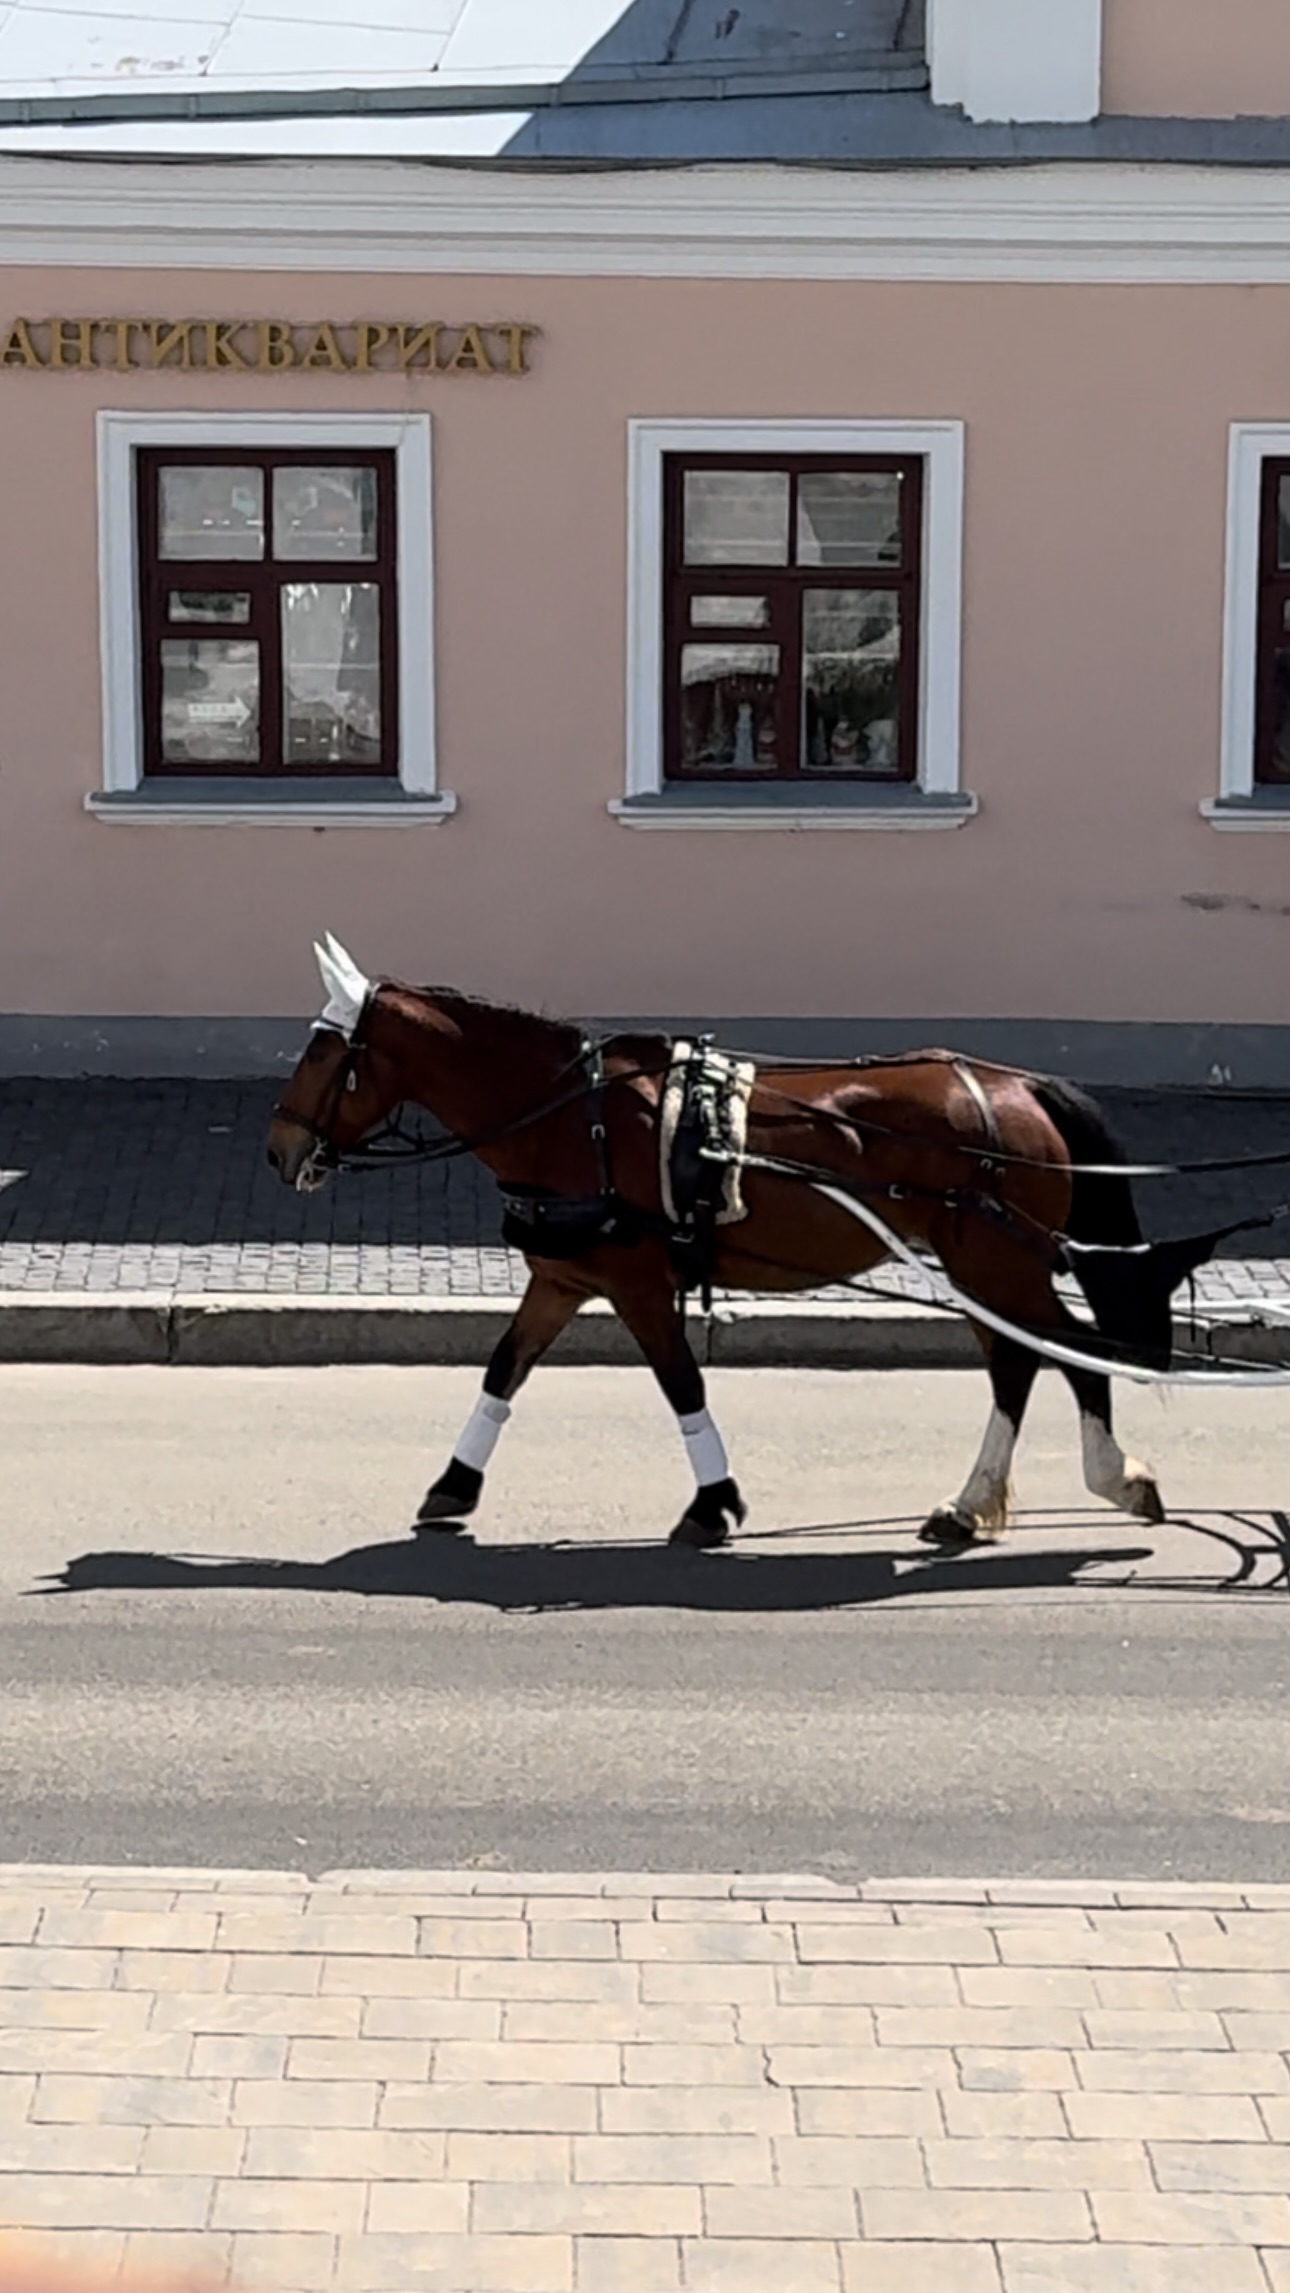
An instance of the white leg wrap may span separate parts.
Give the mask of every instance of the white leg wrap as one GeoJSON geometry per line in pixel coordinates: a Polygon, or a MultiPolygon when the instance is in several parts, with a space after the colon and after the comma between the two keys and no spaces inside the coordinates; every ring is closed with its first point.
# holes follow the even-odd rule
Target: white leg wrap
{"type": "Polygon", "coordinates": [[[722,1438],[707,1408],[699,1412],[679,1417],[678,1422],[697,1484],[701,1487],[725,1480],[729,1474],[729,1462],[722,1438]]]}
{"type": "Polygon", "coordinates": [[[491,1459],[501,1433],[512,1413],[510,1403],[484,1393],[480,1398],[453,1451],[459,1463],[483,1472],[491,1459]]]}
{"type": "Polygon", "coordinates": [[[1016,1445],[1017,1431],[1011,1420],[995,1406],[989,1419],[980,1454],[958,1502],[962,1508],[986,1523],[999,1523],[1006,1517],[1009,1477],[1016,1445]]]}
{"type": "Polygon", "coordinates": [[[1122,1502],[1125,1493],[1127,1460],[1115,1438],[1100,1420],[1081,1412],[1080,1424],[1082,1449],[1086,1484],[1090,1492],[1113,1503],[1122,1502]]]}

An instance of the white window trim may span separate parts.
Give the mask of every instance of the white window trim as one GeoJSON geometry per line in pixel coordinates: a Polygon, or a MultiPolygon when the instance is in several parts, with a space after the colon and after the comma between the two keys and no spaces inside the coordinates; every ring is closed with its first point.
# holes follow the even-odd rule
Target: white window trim
{"type": "Polygon", "coordinates": [[[456,796],[438,790],[435,743],[433,514],[431,420],[424,414],[306,416],[285,412],[151,415],[103,411],[98,414],[99,569],[103,729],[103,787],[86,798],[86,808],[102,820],[152,825],[386,825],[437,824],[456,810],[456,796]],[[302,782],[300,795],[266,803],[231,783],[217,798],[184,796],[183,783],[175,783],[173,799],[154,782],[144,798],[138,614],[139,570],[135,469],[137,449],[194,446],[223,450],[235,446],[393,449],[396,462],[399,729],[399,796],[374,791],[370,799],[329,798],[322,782],[302,782]]]}
{"type": "Polygon", "coordinates": [[[629,546],[627,668],[626,798],[613,800],[608,809],[625,826],[655,829],[725,828],[759,830],[958,828],[976,812],[976,800],[962,793],[960,783],[962,579],[965,429],[960,421],[751,421],[636,419],[629,424],[629,546]],[[727,793],[713,785],[709,804],[686,791],[686,802],[666,803],[675,790],[664,782],[664,632],[663,461],[665,454],[741,453],[918,455],[925,461],[919,765],[916,785],[903,805],[893,789],[866,807],[863,786],[853,783],[847,799],[832,805],[817,787],[798,809],[784,803],[781,782],[776,805],[759,805],[754,785],[727,793]],[[921,800],[957,798],[959,804],[931,806],[921,800]]]}
{"type": "Polygon", "coordinates": [[[1253,809],[1256,741],[1261,489],[1265,459],[1290,457],[1290,425],[1238,423],[1231,426],[1229,446],[1223,658],[1222,730],[1219,797],[1201,802],[1201,814],[1217,829],[1249,833],[1290,832],[1290,801],[1283,808],[1253,809]]]}

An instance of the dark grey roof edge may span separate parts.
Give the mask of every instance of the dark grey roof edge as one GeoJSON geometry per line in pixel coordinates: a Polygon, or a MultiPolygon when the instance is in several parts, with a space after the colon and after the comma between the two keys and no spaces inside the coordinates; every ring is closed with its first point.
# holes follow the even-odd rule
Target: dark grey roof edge
{"type": "Polygon", "coordinates": [[[204,121],[275,120],[316,117],[459,116],[668,103],[721,103],[749,98],[774,99],[920,91],[929,87],[928,68],[921,57],[884,54],[849,59],[847,65],[805,70],[749,64],[727,72],[639,66],[614,73],[582,73],[561,82],[519,80],[467,86],[424,82],[409,86],[221,89],[217,82],[192,90],[151,89],[35,96],[0,96],[0,124],[12,126],[87,125],[204,121]]]}
{"type": "MultiPolygon", "coordinates": [[[[977,125],[958,111],[934,107],[925,93],[901,92],[805,92],[798,78],[791,92],[712,92],[711,84],[683,101],[652,86],[648,100],[587,101],[577,80],[550,90],[489,90],[486,112],[531,114],[498,154],[380,154],[385,164],[439,168],[617,170],[716,165],[774,165],[858,170],[1026,166],[1063,163],[1250,168],[1290,168],[1290,117],[1207,120],[1108,116],[1086,125],[977,125]]],[[[248,124],[289,119],[436,117],[466,116],[461,101],[429,101],[424,88],[126,94],[38,100],[61,108],[36,113],[36,99],[0,99],[0,127],[66,125],[70,137],[64,151],[36,156],[227,165],[238,153],[159,150],[115,153],[76,144],[76,128],[248,124]]],[[[318,162],[339,166],[365,164],[365,154],[317,152],[318,162]]],[[[244,161],[268,163],[277,154],[247,154],[244,161]]]]}
{"type": "Polygon", "coordinates": [[[1031,165],[1062,162],[1225,167],[1290,167],[1290,118],[1216,120],[1104,117],[1085,125],[975,124],[960,111],[935,107],[926,95],[888,94],[883,96],[748,98],[726,104],[655,105],[643,114],[614,113],[592,104],[536,113],[507,146],[505,157],[552,164],[736,163],[865,168],[1031,165]]]}

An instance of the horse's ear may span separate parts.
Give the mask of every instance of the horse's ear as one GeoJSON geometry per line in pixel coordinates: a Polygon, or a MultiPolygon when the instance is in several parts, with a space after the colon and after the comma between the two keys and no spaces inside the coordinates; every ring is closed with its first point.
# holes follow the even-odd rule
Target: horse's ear
{"type": "Polygon", "coordinates": [[[314,942],[314,950],[327,999],[321,1023],[348,1035],[357,1027],[365,1003],[372,991],[371,983],[344,948],[329,932],[323,943],[314,942]]]}

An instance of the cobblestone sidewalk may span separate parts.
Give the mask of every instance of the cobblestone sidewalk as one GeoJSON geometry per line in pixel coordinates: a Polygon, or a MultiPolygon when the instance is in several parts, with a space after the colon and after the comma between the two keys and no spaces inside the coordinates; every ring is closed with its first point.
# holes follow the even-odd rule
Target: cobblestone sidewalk
{"type": "Polygon", "coordinates": [[[627,1875],[527,1878],[478,1873],[294,1875],[8,1867],[0,1882],[0,2225],[122,2267],[168,2261],[280,2293],[1081,2293],[1287,2293],[1290,2282],[1290,1888],[879,1883],[852,1890],[820,1880],[627,1875]]]}
{"type": "MultiPolygon", "coordinates": [[[[480,1166],[468,1161],[350,1179],[306,1199],[285,1191],[264,1165],[264,1139],[273,1092],[269,1082],[94,1081],[0,1081],[0,1291],[131,1292],[420,1297],[510,1296],[523,1287],[523,1263],[500,1245],[496,1191],[480,1166]]],[[[1290,1150],[1290,1098],[1169,1092],[1149,1097],[1110,1091],[1101,1094],[1131,1153],[1138,1159],[1176,1161],[1290,1150]]],[[[1200,1230],[1276,1208],[1290,1195],[1290,1166],[1240,1177],[1151,1183],[1140,1190],[1145,1215],[1154,1232],[1200,1230]]],[[[1270,1227],[1230,1241],[1197,1281],[1198,1296],[1217,1303],[1257,1296],[1290,1301],[1290,1215],[1270,1227]]],[[[918,1278],[889,1269],[882,1284],[894,1296],[918,1296],[918,1278]]]]}

